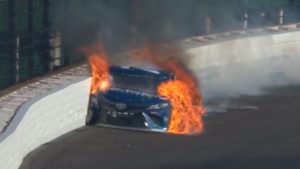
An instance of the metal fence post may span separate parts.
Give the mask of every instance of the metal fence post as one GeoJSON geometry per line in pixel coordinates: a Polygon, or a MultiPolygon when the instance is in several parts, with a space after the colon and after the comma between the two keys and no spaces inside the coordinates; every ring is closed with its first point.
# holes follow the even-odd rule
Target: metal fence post
{"type": "Polygon", "coordinates": [[[242,19],[244,19],[243,24],[243,29],[248,29],[248,13],[245,12],[244,14],[244,18],[242,19]]]}
{"type": "Polygon", "coordinates": [[[207,34],[211,33],[211,16],[210,18],[209,16],[205,18],[205,21],[206,33],[207,34]]]}
{"type": "Polygon", "coordinates": [[[284,11],[285,10],[281,9],[279,11],[279,25],[282,25],[284,22],[284,11]]]}

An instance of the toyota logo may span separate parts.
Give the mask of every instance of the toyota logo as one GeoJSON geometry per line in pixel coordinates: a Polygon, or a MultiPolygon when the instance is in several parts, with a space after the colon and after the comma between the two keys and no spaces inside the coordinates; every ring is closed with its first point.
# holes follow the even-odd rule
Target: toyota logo
{"type": "Polygon", "coordinates": [[[118,110],[122,110],[126,109],[126,104],[122,103],[118,103],[117,102],[116,107],[118,110]]]}

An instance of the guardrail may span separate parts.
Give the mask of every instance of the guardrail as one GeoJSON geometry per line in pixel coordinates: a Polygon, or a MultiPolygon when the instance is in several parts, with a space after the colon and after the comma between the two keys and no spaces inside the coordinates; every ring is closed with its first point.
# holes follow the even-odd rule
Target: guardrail
{"type": "Polygon", "coordinates": [[[21,105],[25,103],[34,97],[42,94],[50,90],[52,90],[62,85],[64,85],[72,81],[75,81],[81,78],[85,77],[89,77],[87,65],[81,65],[74,68],[49,76],[49,75],[45,77],[40,80],[30,83],[18,89],[17,89],[2,97],[0,97],[0,135],[4,131],[21,105]]]}
{"type": "Polygon", "coordinates": [[[85,123],[85,117],[88,106],[90,83],[90,78],[84,78],[79,81],[68,84],[39,96],[35,97],[20,107],[13,120],[5,131],[5,132],[0,135],[0,169],[17,169],[20,165],[24,157],[31,151],[39,146],[56,138],[61,135],[84,125],[85,123]]]}
{"type": "Polygon", "coordinates": [[[269,57],[279,55],[286,55],[294,53],[299,54],[300,44],[300,29],[296,28],[289,31],[283,31],[268,33],[262,33],[257,36],[239,36],[229,37],[228,36],[229,40],[224,39],[216,39],[212,41],[205,43],[202,42],[198,43],[193,42],[193,46],[189,48],[185,51],[193,56],[191,64],[191,69],[195,70],[201,68],[205,68],[213,66],[221,66],[227,64],[233,64],[242,63],[264,57],[269,57]]]}
{"type": "Polygon", "coordinates": [[[298,72],[300,53],[300,31],[296,31],[292,32],[288,32],[240,39],[235,39],[227,41],[220,41],[217,43],[189,49],[187,53],[191,55],[190,63],[189,67],[194,71],[201,86],[201,90],[204,101],[208,101],[216,97],[235,96],[242,94],[248,94],[261,93],[261,88],[265,85],[271,85],[271,86],[289,83],[299,83],[300,79],[298,72]]]}

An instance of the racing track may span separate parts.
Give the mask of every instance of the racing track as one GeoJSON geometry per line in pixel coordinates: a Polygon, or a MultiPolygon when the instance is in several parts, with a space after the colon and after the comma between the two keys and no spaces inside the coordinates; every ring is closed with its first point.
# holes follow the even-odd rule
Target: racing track
{"type": "Polygon", "coordinates": [[[300,85],[270,89],[268,94],[260,96],[245,96],[235,100],[237,102],[259,107],[259,110],[230,110],[225,113],[217,113],[209,115],[205,118],[206,130],[203,134],[195,136],[179,136],[156,133],[146,133],[96,127],[84,127],[69,133],[51,142],[44,145],[33,152],[26,157],[20,169],[286,169],[300,169],[300,109],[300,85]]]}

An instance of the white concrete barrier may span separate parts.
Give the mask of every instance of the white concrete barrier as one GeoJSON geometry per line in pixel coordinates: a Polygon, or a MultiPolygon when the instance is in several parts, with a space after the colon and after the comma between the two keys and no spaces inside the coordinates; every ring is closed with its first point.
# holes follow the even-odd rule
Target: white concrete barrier
{"type": "Polygon", "coordinates": [[[90,78],[86,79],[58,88],[40,96],[35,97],[20,107],[13,120],[4,133],[0,135],[0,169],[17,169],[20,165],[24,157],[30,152],[41,145],[54,139],[61,135],[84,125],[85,123],[85,117],[88,106],[90,83],[90,78]]]}
{"type": "Polygon", "coordinates": [[[272,57],[282,55],[292,55],[300,53],[300,31],[296,31],[294,32],[289,32],[277,34],[260,36],[256,37],[251,37],[218,42],[192,48],[186,51],[193,56],[194,56],[191,63],[191,69],[195,70],[209,67],[214,66],[221,67],[225,65],[243,63],[267,57],[272,57]]]}
{"type": "Polygon", "coordinates": [[[260,94],[265,87],[276,86],[300,82],[300,71],[299,67],[300,63],[300,31],[292,31],[283,33],[250,37],[239,39],[225,40],[214,43],[205,44],[205,45],[188,49],[186,52],[192,56],[189,67],[194,71],[201,86],[202,95],[205,102],[208,102],[217,97],[234,97],[245,94],[248,95],[255,95],[260,94]]]}

